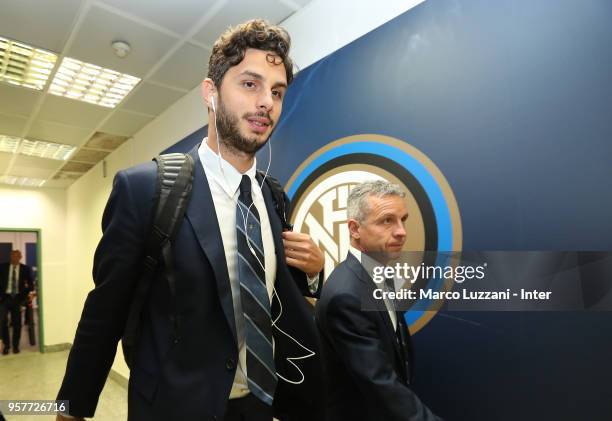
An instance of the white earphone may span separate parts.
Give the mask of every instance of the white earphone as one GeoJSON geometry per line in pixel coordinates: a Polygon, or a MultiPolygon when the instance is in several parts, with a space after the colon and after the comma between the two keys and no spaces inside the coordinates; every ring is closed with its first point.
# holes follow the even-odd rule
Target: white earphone
{"type": "MultiPolygon", "coordinates": [[[[286,382],[296,385],[302,384],[306,377],[299,367],[294,361],[313,357],[316,353],[308,348],[276,325],[283,312],[283,305],[273,284],[273,296],[275,296],[279,304],[279,313],[277,317],[271,321],[271,326],[275,328],[281,333],[305,350],[308,354],[295,357],[286,357],[286,360],[300,373],[301,379],[296,381],[287,379],[276,371],[277,376],[286,382]]],[[[217,139],[218,158],[219,166],[221,172],[224,180],[227,180],[224,173],[221,158],[221,152],[220,139],[217,127],[217,122],[215,98],[212,94],[209,97],[215,120],[215,131],[217,139]]],[[[246,235],[247,245],[251,253],[266,273],[265,263],[260,261],[253,248],[248,234],[246,235]]],[[[271,144],[268,139],[269,153],[269,162],[260,186],[261,191],[268,175],[272,159],[271,144]]],[[[246,227],[249,212],[254,203],[250,203],[246,216],[240,207],[245,233],[249,233],[246,227]]]]}
{"type": "Polygon", "coordinates": [[[216,117],[216,113],[215,100],[213,95],[212,94],[209,98],[210,102],[211,101],[213,112],[215,115],[216,117]]]}

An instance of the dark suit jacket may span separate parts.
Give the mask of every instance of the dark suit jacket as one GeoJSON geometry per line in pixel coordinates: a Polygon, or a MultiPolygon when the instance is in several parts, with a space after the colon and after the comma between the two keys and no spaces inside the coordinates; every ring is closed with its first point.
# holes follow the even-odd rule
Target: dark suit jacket
{"type": "MultiPolygon", "coordinates": [[[[423,421],[438,420],[410,389],[409,382],[412,351],[409,342],[403,351],[400,346],[390,318],[383,301],[373,299],[372,293],[376,287],[369,275],[357,259],[350,252],[346,260],[337,266],[328,279],[316,307],[316,319],[321,339],[329,390],[327,394],[327,419],[331,421],[423,421]],[[362,303],[365,308],[377,308],[382,311],[362,311],[362,303]]],[[[410,338],[407,329],[403,323],[405,338],[410,338]]],[[[399,321],[403,313],[397,312],[399,321]]]]}
{"type": "MultiPolygon", "coordinates": [[[[23,264],[19,264],[19,292],[15,299],[19,304],[23,304],[27,299],[27,297],[33,286],[33,276],[31,268],[28,266],[23,264]]],[[[8,285],[10,263],[0,264],[0,301],[1,301],[8,285]]]]}
{"type": "MultiPolygon", "coordinates": [[[[232,297],[226,262],[212,197],[196,147],[190,153],[194,160],[194,178],[192,196],[184,219],[173,246],[176,281],[176,299],[172,299],[167,280],[161,276],[151,280],[153,284],[141,324],[142,330],[130,376],[128,414],[130,420],[222,420],[235,375],[238,353],[232,297]],[[171,318],[175,313],[175,305],[181,323],[178,337],[174,338],[171,318]]],[[[70,354],[64,380],[57,399],[69,399],[71,415],[93,416],[99,396],[115,356],[117,344],[123,332],[133,291],[143,265],[144,244],[150,230],[157,173],[156,163],[150,162],[118,172],[102,221],[103,235],[95,254],[93,272],[95,287],[88,295],[70,354]]],[[[316,357],[296,362],[306,376],[303,384],[294,386],[279,379],[274,404],[276,414],[287,414],[285,420],[322,420],[321,373],[318,339],[312,310],[302,295],[309,295],[305,273],[287,267],[281,235],[282,229],[268,185],[264,185],[263,192],[273,233],[277,258],[276,290],[282,302],[283,313],[276,325],[316,353],[316,357]]],[[[285,358],[305,355],[300,347],[274,329],[276,370],[290,380],[300,380],[300,374],[285,358]]],[[[272,300],[273,317],[280,309],[277,300],[272,300]]]]}

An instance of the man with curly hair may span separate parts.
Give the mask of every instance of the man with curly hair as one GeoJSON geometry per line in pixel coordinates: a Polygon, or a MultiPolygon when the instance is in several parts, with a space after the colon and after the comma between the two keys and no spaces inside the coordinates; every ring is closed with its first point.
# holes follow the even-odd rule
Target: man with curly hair
{"type": "MultiPolygon", "coordinates": [[[[213,46],[207,78],[202,82],[203,98],[208,107],[208,136],[190,152],[194,162],[193,194],[173,244],[175,300],[163,275],[154,276],[144,310],[131,368],[128,397],[128,420],[273,420],[322,420],[321,375],[317,334],[311,311],[303,296],[317,297],[320,290],[319,273],[323,266],[323,254],[308,235],[283,230],[269,186],[256,171],[255,153],[266,144],[280,116],[285,92],[293,77],[293,64],[289,57],[290,39],[285,30],[261,20],[252,20],[224,32],[213,46]],[[173,317],[176,313],[181,325],[177,333],[173,317]]],[[[152,221],[157,169],[152,161],[117,173],[103,219],[103,235],[96,251],[93,270],[95,287],[88,295],[70,355],[58,399],[69,401],[69,411],[57,419],[93,416],[126,322],[134,286],[143,265],[145,243],[152,221]]]]}

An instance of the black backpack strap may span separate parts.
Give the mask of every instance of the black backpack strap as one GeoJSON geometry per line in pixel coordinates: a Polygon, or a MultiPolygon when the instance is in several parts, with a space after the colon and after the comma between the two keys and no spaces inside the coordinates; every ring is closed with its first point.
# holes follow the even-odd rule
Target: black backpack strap
{"type": "Polygon", "coordinates": [[[263,179],[271,190],[274,201],[274,205],[277,213],[281,219],[283,230],[293,231],[293,225],[288,222],[289,216],[289,206],[288,199],[279,181],[273,177],[260,170],[257,170],[258,177],[263,179]]]}
{"type": "Polygon", "coordinates": [[[157,208],[155,220],[147,247],[149,257],[161,251],[171,292],[175,296],[175,279],[172,264],[171,242],[178,232],[191,196],[193,177],[193,159],[189,154],[176,153],[161,155],[156,158],[158,165],[158,184],[160,188],[159,204],[157,208]]]}
{"type": "MultiPolygon", "coordinates": [[[[175,153],[162,155],[154,159],[158,166],[154,221],[146,245],[143,271],[136,287],[130,308],[122,340],[124,355],[127,365],[131,367],[136,342],[143,308],[145,303],[156,271],[162,262],[171,293],[174,299],[176,291],[176,280],[173,266],[172,251],[172,241],[179,229],[191,196],[193,180],[193,169],[194,165],[192,157],[187,154],[175,153]]],[[[178,334],[178,319],[176,309],[176,302],[174,302],[174,320],[175,338],[178,334]]]]}

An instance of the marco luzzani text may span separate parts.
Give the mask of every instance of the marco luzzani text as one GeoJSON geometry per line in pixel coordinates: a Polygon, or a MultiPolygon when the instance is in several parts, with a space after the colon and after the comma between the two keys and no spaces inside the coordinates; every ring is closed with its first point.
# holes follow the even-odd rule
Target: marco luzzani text
{"type": "MultiPolygon", "coordinates": [[[[373,297],[377,300],[417,300],[421,299],[440,300],[510,300],[514,298],[525,300],[549,300],[552,292],[550,291],[529,290],[522,288],[518,291],[514,291],[509,288],[498,291],[471,290],[464,288],[456,290],[442,290],[438,291],[426,288],[415,290],[402,287],[396,291],[377,287],[373,292],[373,297]]],[[[479,266],[436,266],[421,264],[416,266],[405,263],[397,263],[392,266],[374,266],[372,272],[372,277],[375,283],[380,285],[387,279],[393,279],[400,282],[413,284],[420,279],[437,279],[445,281],[453,281],[458,284],[462,284],[467,281],[475,279],[480,280],[484,279],[486,273],[487,263],[479,266]]]]}

